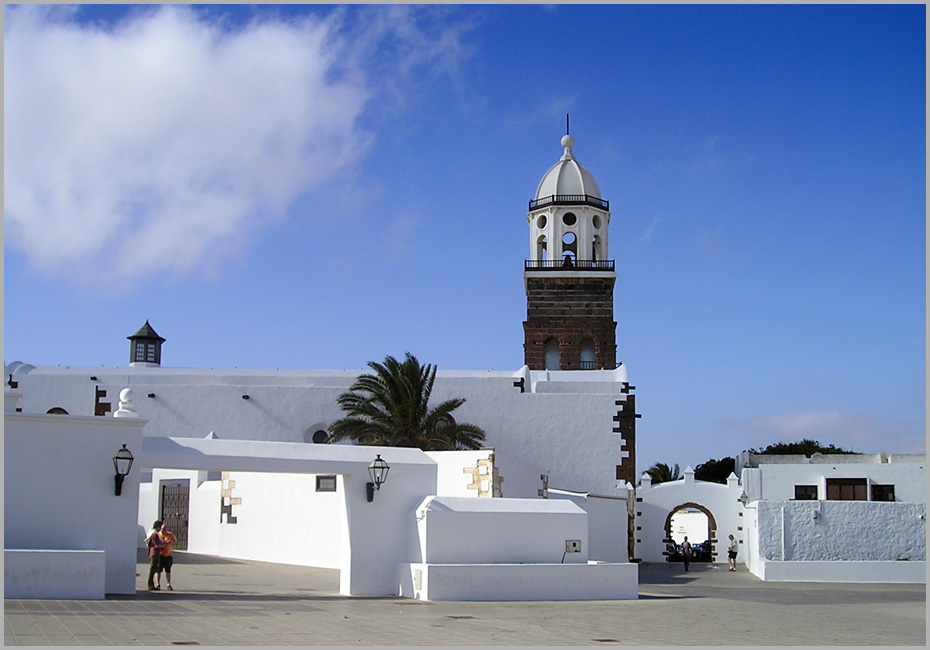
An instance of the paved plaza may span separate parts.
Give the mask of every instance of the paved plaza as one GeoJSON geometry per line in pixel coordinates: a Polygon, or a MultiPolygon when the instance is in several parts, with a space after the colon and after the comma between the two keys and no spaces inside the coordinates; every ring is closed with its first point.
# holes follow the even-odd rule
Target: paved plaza
{"type": "Polygon", "coordinates": [[[176,553],[173,591],[146,591],[147,562],[142,557],[137,569],[137,595],[111,597],[101,601],[5,600],[4,645],[293,646],[326,645],[424,645],[428,646],[731,645],[926,645],[926,585],[787,583],[763,583],[741,566],[737,573],[697,563],[685,574],[681,565],[645,564],[640,566],[640,599],[633,601],[514,602],[426,602],[392,597],[360,598],[338,596],[338,571],[176,553]]]}

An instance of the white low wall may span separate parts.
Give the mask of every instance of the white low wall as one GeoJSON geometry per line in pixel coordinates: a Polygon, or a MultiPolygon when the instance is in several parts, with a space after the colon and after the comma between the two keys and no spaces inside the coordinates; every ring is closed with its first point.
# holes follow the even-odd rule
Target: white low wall
{"type": "Polygon", "coordinates": [[[905,583],[926,584],[926,561],[780,561],[762,560],[758,577],[766,581],[803,582],[886,583],[905,583]]]}
{"type": "Polygon", "coordinates": [[[88,600],[101,600],[105,599],[106,583],[106,553],[101,550],[4,550],[4,597],[8,599],[88,600]]]}
{"type": "Polygon", "coordinates": [[[106,594],[134,594],[136,590],[137,513],[144,420],[107,417],[4,413],[4,548],[8,550],[105,551],[106,594]],[[121,496],[115,496],[113,456],[125,443],[136,459],[122,486],[121,496]]]}
{"type": "Polygon", "coordinates": [[[629,563],[619,564],[594,563],[574,564],[473,564],[469,565],[412,563],[401,565],[401,571],[406,572],[413,585],[413,592],[400,594],[428,601],[507,601],[614,600],[638,598],[638,565],[629,563]]]}
{"type": "Polygon", "coordinates": [[[916,503],[849,501],[760,501],[750,505],[756,509],[759,559],[795,562],[846,561],[891,562],[902,560],[926,561],[926,503],[916,503]]]}
{"type": "Polygon", "coordinates": [[[531,563],[585,563],[588,559],[587,514],[573,502],[563,500],[525,499],[480,499],[464,497],[432,497],[426,497],[416,510],[420,546],[421,562],[432,564],[531,563]],[[566,553],[566,540],[578,540],[581,552],[566,553]]]}

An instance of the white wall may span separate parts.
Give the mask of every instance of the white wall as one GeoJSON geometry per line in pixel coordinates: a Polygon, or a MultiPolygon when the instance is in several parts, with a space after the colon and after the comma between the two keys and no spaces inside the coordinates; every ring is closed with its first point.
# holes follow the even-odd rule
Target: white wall
{"type": "Polygon", "coordinates": [[[478,497],[482,486],[480,481],[486,481],[486,490],[489,494],[493,490],[492,479],[494,460],[494,452],[489,448],[479,450],[426,452],[427,456],[437,463],[437,482],[436,493],[445,496],[463,496],[478,497]],[[472,470],[479,472],[480,478],[477,487],[471,487],[474,483],[474,476],[472,470]]]}
{"type": "Polygon", "coordinates": [[[106,552],[106,592],[116,594],[135,593],[138,497],[140,469],[138,459],[141,454],[144,420],[106,417],[86,417],[4,413],[4,549],[82,550],[101,550],[106,552]],[[113,456],[125,443],[136,459],[122,486],[122,496],[115,496],[113,456]]]}
{"type": "MultiPolygon", "coordinates": [[[[59,367],[43,366],[17,376],[25,410],[40,412],[59,405],[72,414],[93,414],[95,385],[107,391],[107,399],[115,411],[119,390],[127,385],[135,390],[138,416],[149,420],[146,436],[202,438],[213,431],[219,439],[309,443],[314,432],[342,416],[335,398],[348,389],[360,371],[301,371],[193,369],[162,367],[59,367]]],[[[606,496],[616,496],[616,469],[626,454],[620,434],[614,433],[617,401],[627,399],[620,390],[627,379],[625,366],[613,371],[533,372],[528,370],[483,372],[439,371],[433,391],[433,402],[459,397],[467,398],[465,404],[455,411],[455,419],[481,425],[488,434],[486,446],[494,448],[503,457],[546,471],[551,487],[606,496]],[[525,393],[513,384],[523,378],[525,393]]],[[[504,496],[517,496],[507,490],[505,481],[504,496]]]]}
{"type": "Polygon", "coordinates": [[[541,476],[546,474],[545,470],[525,464],[514,458],[512,454],[502,454],[494,449],[482,449],[471,451],[449,451],[425,452],[429,457],[437,462],[438,476],[437,495],[446,496],[531,498],[540,498],[539,491],[545,488],[545,484],[541,476]]]}
{"type": "Polygon", "coordinates": [[[18,550],[4,549],[4,597],[8,599],[89,600],[104,600],[106,592],[106,553],[101,550],[18,550]]]}
{"type": "Polygon", "coordinates": [[[683,543],[685,536],[694,545],[700,544],[708,538],[709,517],[704,513],[699,511],[693,512],[680,511],[672,516],[671,536],[674,541],[679,544],[683,543]]]}
{"type": "Polygon", "coordinates": [[[428,496],[416,509],[420,554],[418,562],[432,564],[585,563],[588,559],[587,513],[574,504],[565,500],[521,499],[483,499],[428,496]],[[567,540],[581,541],[581,552],[565,554],[567,540]]]}
{"type": "Polygon", "coordinates": [[[629,561],[628,542],[628,512],[627,499],[619,497],[615,498],[601,497],[552,489],[548,491],[549,499],[568,499],[584,510],[588,516],[588,533],[589,559],[595,561],[621,563],[629,561]]]}
{"type": "Polygon", "coordinates": [[[756,575],[766,581],[803,582],[874,583],[895,583],[926,584],[926,561],[776,561],[764,560],[761,572],[756,575]]]}
{"type": "Polygon", "coordinates": [[[751,505],[756,509],[759,554],[763,559],[790,561],[875,561],[926,560],[926,504],[849,501],[761,501],[751,505]]]}
{"type": "Polygon", "coordinates": [[[410,563],[402,569],[413,578],[408,582],[421,585],[412,592],[402,594],[420,599],[434,601],[514,601],[613,600],[638,599],[638,565],[629,563],[515,564],[483,564],[479,565],[410,563]]]}
{"type": "MultiPolygon", "coordinates": [[[[196,531],[192,520],[191,535],[206,539],[214,537],[221,554],[233,557],[268,553],[267,561],[283,561],[280,557],[296,558],[302,551],[296,547],[316,534],[305,514],[284,495],[298,484],[306,497],[310,478],[259,476],[252,473],[307,475],[333,474],[338,476],[337,493],[345,496],[337,518],[340,564],[340,592],[346,595],[375,596],[399,594],[398,573],[400,563],[415,561],[419,556],[415,509],[425,496],[436,490],[436,464],[419,449],[204,439],[145,438],[143,442],[143,465],[164,469],[226,470],[236,482],[232,495],[241,487],[242,504],[233,510],[239,521],[235,525],[219,524],[218,498],[203,508],[203,527],[196,531]],[[370,504],[366,498],[367,468],[376,453],[392,467],[387,481],[370,504]],[[270,520],[264,508],[284,515],[270,520]],[[265,537],[261,537],[261,526],[270,527],[265,537]]],[[[318,539],[330,543],[324,535],[318,539]]]]}
{"type": "Polygon", "coordinates": [[[190,483],[190,511],[187,548],[189,552],[233,558],[328,568],[340,568],[342,537],[341,521],[344,517],[345,499],[337,480],[337,492],[316,492],[316,475],[240,471],[230,472],[226,484],[233,481],[232,494],[243,501],[231,508],[237,523],[220,520],[222,480],[198,481],[198,472],[162,469],[155,469],[152,486],[143,497],[144,506],[140,506],[140,526],[148,528],[160,510],[158,499],[161,485],[182,480],[190,483]]]}

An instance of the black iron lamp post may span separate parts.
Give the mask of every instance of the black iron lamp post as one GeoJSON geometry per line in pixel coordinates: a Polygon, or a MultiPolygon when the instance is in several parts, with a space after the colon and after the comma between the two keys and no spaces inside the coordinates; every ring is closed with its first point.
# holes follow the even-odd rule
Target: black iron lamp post
{"type": "Polygon", "coordinates": [[[376,454],[376,459],[369,464],[368,470],[371,481],[367,483],[366,487],[367,491],[367,501],[372,503],[374,496],[374,492],[380,489],[381,485],[385,482],[390,468],[386,462],[381,458],[380,454],[376,454]]]}
{"type": "Polygon", "coordinates": [[[132,453],[127,449],[127,445],[123,443],[122,447],[113,458],[113,462],[115,470],[115,495],[120,497],[123,480],[129,473],[134,459],[132,453]]]}

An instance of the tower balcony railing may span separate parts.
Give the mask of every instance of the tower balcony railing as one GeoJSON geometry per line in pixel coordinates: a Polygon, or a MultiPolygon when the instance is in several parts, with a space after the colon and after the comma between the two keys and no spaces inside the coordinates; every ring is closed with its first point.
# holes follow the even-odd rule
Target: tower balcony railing
{"type": "Polygon", "coordinates": [[[529,211],[552,204],[565,205],[587,205],[603,209],[609,211],[609,201],[586,194],[561,194],[530,200],[529,203],[529,211]]]}
{"type": "Polygon", "coordinates": [[[567,255],[564,259],[558,260],[525,260],[525,271],[548,270],[554,271],[577,270],[615,271],[615,260],[576,260],[567,255]]]}

